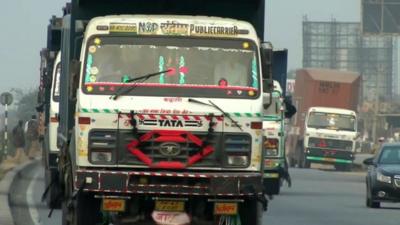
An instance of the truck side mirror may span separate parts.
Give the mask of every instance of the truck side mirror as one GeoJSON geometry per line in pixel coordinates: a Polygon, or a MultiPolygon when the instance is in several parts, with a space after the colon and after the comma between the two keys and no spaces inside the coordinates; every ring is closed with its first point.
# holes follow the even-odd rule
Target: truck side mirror
{"type": "Polygon", "coordinates": [[[285,118],[289,119],[293,117],[296,114],[297,110],[296,108],[289,99],[288,97],[285,97],[284,101],[285,107],[285,118]]]}
{"type": "Polygon", "coordinates": [[[266,109],[271,105],[272,101],[272,95],[271,93],[273,89],[272,71],[272,67],[273,49],[272,44],[268,42],[266,42],[261,44],[260,52],[261,56],[262,77],[263,83],[263,93],[264,91],[263,100],[263,105],[264,109],[266,109]]]}
{"type": "Polygon", "coordinates": [[[272,102],[272,95],[273,94],[264,92],[263,95],[263,106],[264,110],[267,110],[270,106],[272,102]]]}
{"type": "Polygon", "coordinates": [[[262,43],[260,50],[261,56],[262,75],[264,92],[266,92],[270,93],[273,89],[272,70],[272,69],[273,49],[272,44],[268,42],[262,43]]]}

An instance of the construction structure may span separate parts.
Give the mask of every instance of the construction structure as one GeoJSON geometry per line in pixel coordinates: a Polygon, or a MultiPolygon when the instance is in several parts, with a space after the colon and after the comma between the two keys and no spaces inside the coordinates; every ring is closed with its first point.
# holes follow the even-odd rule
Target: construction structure
{"type": "Polygon", "coordinates": [[[388,36],[362,36],[360,23],[352,22],[338,22],[334,20],[327,22],[312,22],[305,19],[303,22],[303,67],[338,69],[344,71],[353,71],[362,74],[363,82],[362,94],[361,99],[368,101],[373,101],[377,95],[381,100],[390,101],[392,97],[393,81],[393,73],[394,47],[392,37],[388,36]]]}

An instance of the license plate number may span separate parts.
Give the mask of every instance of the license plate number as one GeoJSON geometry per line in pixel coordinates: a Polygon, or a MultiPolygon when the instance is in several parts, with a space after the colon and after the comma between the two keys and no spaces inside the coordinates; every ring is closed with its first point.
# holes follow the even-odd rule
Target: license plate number
{"type": "Polygon", "coordinates": [[[214,214],[217,215],[236,215],[238,212],[238,204],[236,203],[215,203],[214,208],[214,214]]]}
{"type": "Polygon", "coordinates": [[[124,212],[126,207],[126,203],[125,200],[121,199],[103,199],[102,202],[102,209],[103,211],[120,212],[124,212]]]}
{"type": "Polygon", "coordinates": [[[334,158],[325,158],[325,161],[331,162],[335,162],[337,160],[334,158]]]}
{"type": "Polygon", "coordinates": [[[156,200],[155,209],[159,211],[172,212],[183,212],[184,210],[184,202],[178,201],[157,201],[156,200]]]}

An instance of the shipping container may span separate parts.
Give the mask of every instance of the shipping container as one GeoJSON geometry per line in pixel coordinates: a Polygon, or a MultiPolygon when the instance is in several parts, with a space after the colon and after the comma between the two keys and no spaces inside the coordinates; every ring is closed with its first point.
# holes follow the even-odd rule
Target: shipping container
{"type": "Polygon", "coordinates": [[[342,108],[357,111],[360,88],[361,78],[358,73],[324,69],[314,69],[308,68],[306,69],[300,69],[296,71],[295,89],[293,97],[293,101],[297,109],[297,113],[295,116],[293,125],[300,128],[300,136],[302,133],[305,117],[307,112],[310,107],[331,107],[342,108]]]}

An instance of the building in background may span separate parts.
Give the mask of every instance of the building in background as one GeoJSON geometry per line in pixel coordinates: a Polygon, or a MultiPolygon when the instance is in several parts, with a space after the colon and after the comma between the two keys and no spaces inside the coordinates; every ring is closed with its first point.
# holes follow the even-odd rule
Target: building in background
{"type": "Polygon", "coordinates": [[[396,87],[394,80],[397,76],[398,72],[393,62],[397,56],[397,51],[394,51],[395,42],[391,36],[366,36],[362,35],[360,23],[352,22],[338,22],[334,20],[327,22],[315,22],[305,19],[303,22],[303,68],[323,68],[336,69],[346,71],[352,71],[360,73],[363,79],[363,85],[361,97],[364,101],[375,101],[377,95],[380,100],[390,101],[394,95],[393,91],[396,87]]]}

